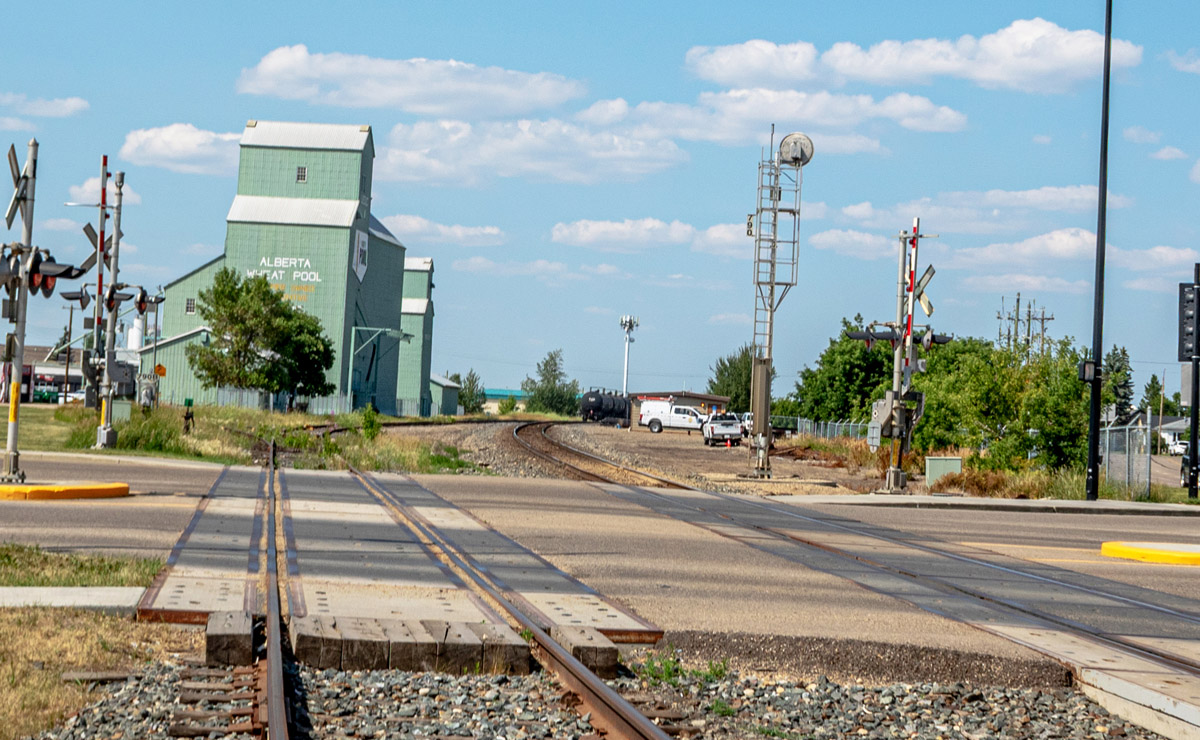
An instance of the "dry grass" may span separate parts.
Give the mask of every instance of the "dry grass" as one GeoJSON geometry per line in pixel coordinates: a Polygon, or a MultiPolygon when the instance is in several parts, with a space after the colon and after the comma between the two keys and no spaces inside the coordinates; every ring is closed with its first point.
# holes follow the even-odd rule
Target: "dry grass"
{"type": "Polygon", "coordinates": [[[100,692],[85,683],[63,683],[60,675],[66,671],[131,670],[144,663],[186,654],[200,655],[204,634],[198,630],[182,630],[167,625],[138,623],[128,618],[106,616],[86,611],[33,608],[0,610],[0,740],[24,737],[57,725],[71,714],[99,698],[100,692]]]}

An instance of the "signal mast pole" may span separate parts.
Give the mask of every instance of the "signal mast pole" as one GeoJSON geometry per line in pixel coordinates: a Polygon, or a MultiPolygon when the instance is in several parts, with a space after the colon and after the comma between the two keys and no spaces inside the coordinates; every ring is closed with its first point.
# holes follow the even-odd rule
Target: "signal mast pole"
{"type": "Polygon", "coordinates": [[[772,127],[771,150],[761,158],[759,166],[757,209],[747,217],[747,235],[755,238],[755,288],[756,296],[750,397],[753,422],[750,453],[754,461],[754,476],[765,479],[771,476],[769,454],[772,431],[770,416],[773,332],[775,312],[789,290],[798,281],[799,225],[801,202],[802,168],[811,160],[814,151],[811,139],[802,133],[792,133],[782,138],[778,151],[774,150],[774,127],[772,127]]]}

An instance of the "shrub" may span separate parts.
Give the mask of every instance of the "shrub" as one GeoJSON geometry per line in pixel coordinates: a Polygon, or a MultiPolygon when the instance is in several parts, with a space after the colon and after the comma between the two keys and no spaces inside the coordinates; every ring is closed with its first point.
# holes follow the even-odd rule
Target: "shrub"
{"type": "Polygon", "coordinates": [[[498,405],[498,413],[501,415],[506,415],[511,413],[516,410],[517,403],[515,398],[511,395],[500,401],[498,405]]]}
{"type": "Polygon", "coordinates": [[[366,440],[371,441],[375,439],[379,434],[381,430],[381,424],[378,413],[375,409],[372,404],[368,403],[361,411],[361,418],[362,434],[366,440]]]}

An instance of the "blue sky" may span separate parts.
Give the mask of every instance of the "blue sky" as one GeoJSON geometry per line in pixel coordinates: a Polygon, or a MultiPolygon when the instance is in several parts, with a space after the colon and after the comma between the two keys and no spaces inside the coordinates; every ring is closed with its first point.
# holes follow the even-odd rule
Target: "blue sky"
{"type": "MultiPolygon", "coordinates": [[[[434,372],[477,370],[489,387],[516,387],[550,349],[563,348],[568,373],[586,386],[620,387],[623,344],[619,315],[639,316],[630,369],[631,390],[702,389],[716,359],[751,340],[754,297],[746,214],[754,210],[757,163],[771,132],[804,131],[815,141],[816,155],[804,172],[800,281],[778,313],[775,340],[778,396],[823,349],[845,315],[887,320],[894,314],[896,234],[920,216],[923,231],[941,236],[923,242],[920,262],[938,268],[929,290],[938,332],[995,338],[1002,296],[1008,309],[1018,291],[1054,316],[1048,333],[1091,344],[1104,2],[1051,3],[564,3],[126,4],[22,4],[8,11],[0,81],[0,144],[41,142],[34,241],[66,260],[82,261],[86,243],[78,228],[97,214],[61,204],[94,197],[101,154],[127,175],[123,279],[160,285],[220,253],[235,182],[237,140],[247,119],[371,124],[376,144],[374,211],[416,255],[436,261],[434,372]]],[[[1167,391],[1176,391],[1176,284],[1190,278],[1197,251],[1200,144],[1194,135],[1200,86],[1200,8],[1191,3],[1118,3],[1114,16],[1105,343],[1129,348],[1139,395],[1150,374],[1166,372],[1167,391]]],[[[50,343],[66,322],[58,296],[30,311],[30,342],[50,343]]]]}

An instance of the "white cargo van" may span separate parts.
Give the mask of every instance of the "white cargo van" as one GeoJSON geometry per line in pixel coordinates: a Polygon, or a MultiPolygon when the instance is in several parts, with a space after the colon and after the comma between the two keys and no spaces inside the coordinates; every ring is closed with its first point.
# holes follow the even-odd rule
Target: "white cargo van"
{"type": "Polygon", "coordinates": [[[703,416],[699,410],[693,407],[676,405],[670,400],[644,400],[641,405],[639,417],[639,425],[649,427],[650,432],[659,433],[665,428],[671,428],[700,431],[702,426],[703,416]]]}

